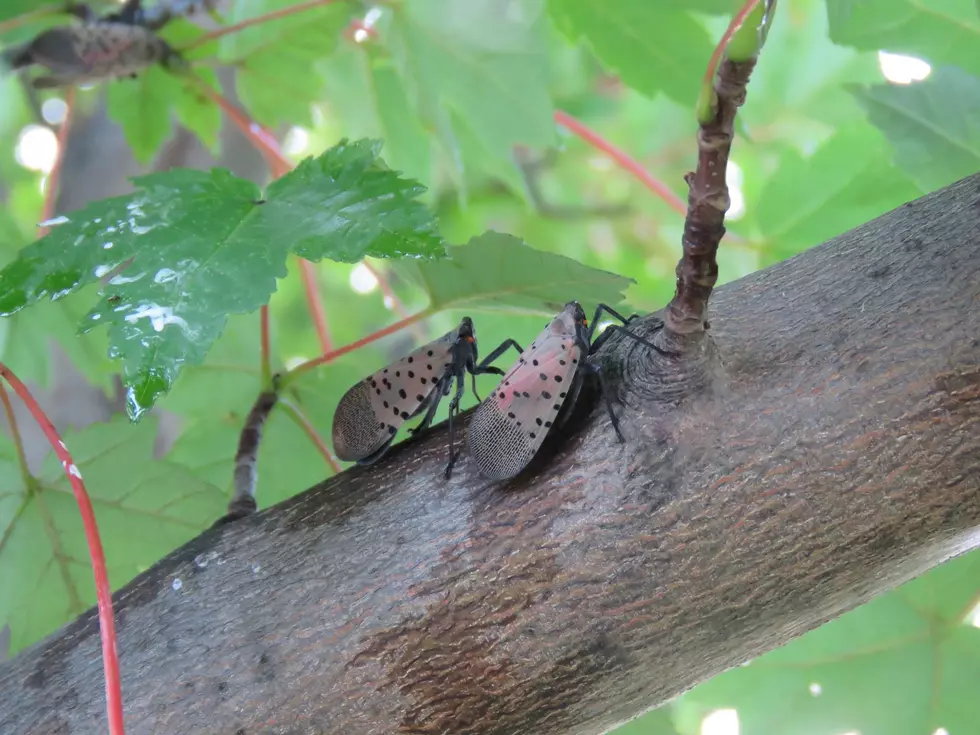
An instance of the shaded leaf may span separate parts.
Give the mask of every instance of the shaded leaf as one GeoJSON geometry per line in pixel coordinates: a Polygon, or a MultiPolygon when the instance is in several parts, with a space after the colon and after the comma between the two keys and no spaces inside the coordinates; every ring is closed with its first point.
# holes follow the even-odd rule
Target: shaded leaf
{"type": "Polygon", "coordinates": [[[452,156],[457,156],[447,108],[469,122],[485,147],[500,159],[508,159],[515,143],[543,149],[556,141],[548,84],[542,0],[513,0],[504,14],[496,0],[415,0],[396,6],[386,40],[424,124],[436,133],[452,156]]]}
{"type": "MultiPolygon", "coordinates": [[[[213,150],[217,143],[221,122],[221,113],[217,106],[197,88],[191,80],[171,74],[159,66],[149,68],[135,80],[125,79],[108,84],[107,97],[107,110],[110,117],[120,124],[136,160],[146,164],[156,156],[164,142],[169,139],[172,129],[172,115],[176,115],[179,121],[199,138],[204,146],[213,150]]],[[[217,77],[212,69],[203,68],[195,71],[212,87],[217,87],[217,77]]]]}
{"type": "Polygon", "coordinates": [[[269,186],[264,204],[255,185],[220,169],[207,172],[177,169],[136,179],[140,192],[98,202],[68,216],[47,236],[22,250],[17,260],[0,272],[0,314],[11,314],[46,297],[58,299],[122,267],[130,258],[135,260],[104,287],[103,296],[82,323],[85,330],[108,324],[111,357],[122,359],[130,413],[135,419],[169,389],[183,365],[200,363],[231,313],[247,313],[266,303],[279,278],[286,274],[285,259],[289,250],[313,261],[325,257],[350,263],[370,256],[439,256],[444,252],[428,210],[414,200],[425,188],[386,169],[378,157],[379,144],[371,141],[339,144],[316,159],[308,159],[269,186]]]}
{"type": "Polygon", "coordinates": [[[867,112],[870,122],[885,134],[895,151],[895,162],[925,191],[932,191],[980,170],[980,77],[969,75],[956,67],[937,68],[925,81],[909,85],[881,85],[852,88],[853,94],[867,112]]]}
{"type": "Polygon", "coordinates": [[[702,78],[714,46],[706,29],[685,10],[672,8],[647,0],[549,0],[549,10],[558,27],[574,42],[585,39],[603,64],[618,74],[627,85],[650,97],[662,92],[683,105],[693,105],[697,99],[702,78]]]}
{"type": "Polygon", "coordinates": [[[886,50],[890,52],[908,54],[923,58],[933,64],[950,64],[980,74],[980,19],[975,0],[945,0],[941,2],[918,2],[914,0],[826,0],[831,39],[836,43],[870,51],[886,50]]]}
{"type": "MultiPolygon", "coordinates": [[[[249,29],[257,32],[253,40],[232,34],[224,39],[223,56],[237,66],[236,89],[243,105],[257,121],[272,126],[281,123],[311,126],[311,104],[323,98],[322,81],[311,71],[316,62],[334,53],[344,27],[349,23],[354,7],[351,2],[335,2],[323,7],[315,8],[263,24],[262,28],[249,29]]],[[[263,0],[257,3],[237,3],[234,8],[262,9],[260,13],[248,12],[251,17],[283,6],[296,5],[292,0],[263,0]]]]}
{"type": "Polygon", "coordinates": [[[865,127],[853,126],[840,131],[825,142],[807,159],[791,149],[780,157],[779,166],[761,193],[755,213],[760,231],[769,241],[767,255],[774,259],[782,259],[826,240],[874,218],[920,195],[920,191],[891,163],[887,144],[879,133],[865,127]]]}
{"type": "MultiPolygon", "coordinates": [[[[168,552],[196,535],[222,514],[226,500],[222,492],[175,464],[152,460],[156,421],[151,419],[134,428],[122,416],[106,424],[98,424],[64,437],[91,497],[103,543],[112,588],[116,590],[168,552]]],[[[96,603],[91,566],[77,504],[59,461],[51,454],[31,491],[23,486],[7,437],[0,437],[0,627],[9,622],[12,632],[11,653],[17,653],[96,603]]]]}
{"type": "Polygon", "coordinates": [[[932,733],[941,727],[951,733],[972,731],[976,723],[975,684],[980,674],[980,629],[964,622],[980,591],[980,551],[956,559],[774,651],[700,685],[684,696],[704,712],[723,707],[737,707],[742,735],[806,735],[852,731],[898,735],[932,733]]]}
{"type": "MultiPolygon", "coordinates": [[[[107,84],[107,110],[110,118],[120,124],[137,162],[146,163],[152,160],[171,133],[173,116],[197,136],[206,147],[213,150],[217,143],[222,116],[216,104],[199,90],[193,78],[167,70],[158,64],[145,69],[136,79],[118,79],[107,84]]],[[[161,34],[176,49],[204,32],[183,18],[169,23],[161,34]]],[[[218,85],[215,70],[200,66],[192,72],[215,89],[218,85]]]]}
{"type": "MultiPolygon", "coordinates": [[[[322,82],[311,70],[316,62],[334,53],[342,31],[356,10],[355,3],[342,0],[319,7],[314,7],[248,27],[222,38],[219,45],[219,59],[236,67],[236,89],[243,105],[254,119],[272,127],[281,122],[296,125],[311,125],[311,103],[322,98],[322,82]]],[[[226,21],[230,25],[297,5],[293,0],[240,0],[231,5],[226,21]]]]}
{"type": "MultiPolygon", "coordinates": [[[[39,6],[38,0],[6,0],[0,6],[0,20],[6,20],[22,14],[37,10],[39,6]]],[[[46,5],[56,6],[56,2],[46,3],[46,5]]]]}
{"type": "Polygon", "coordinates": [[[586,266],[563,256],[533,249],[518,238],[495,232],[488,232],[471,240],[465,245],[448,248],[449,258],[423,263],[396,263],[395,268],[422,286],[430,298],[430,310],[474,308],[541,313],[553,316],[568,301],[575,299],[587,306],[600,302],[612,305],[624,300],[623,292],[634,280],[586,266]]]}
{"type": "Polygon", "coordinates": [[[353,138],[366,137],[378,137],[385,141],[385,159],[393,169],[428,183],[431,177],[431,144],[429,134],[423,129],[411,104],[403,84],[391,59],[368,45],[347,44],[319,65],[327,83],[331,108],[339,118],[343,132],[353,138]]]}

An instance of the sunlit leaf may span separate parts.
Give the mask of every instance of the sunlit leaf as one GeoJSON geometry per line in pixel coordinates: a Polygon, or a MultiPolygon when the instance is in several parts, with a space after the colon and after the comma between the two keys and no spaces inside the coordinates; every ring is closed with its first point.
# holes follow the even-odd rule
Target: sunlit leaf
{"type": "Polygon", "coordinates": [[[867,111],[870,122],[883,132],[895,149],[895,162],[925,191],[932,191],[980,170],[980,77],[967,74],[956,67],[936,68],[926,81],[908,85],[880,85],[852,89],[854,95],[867,111]]]}
{"type": "Polygon", "coordinates": [[[975,0],[944,0],[940,2],[918,2],[914,0],[827,0],[831,39],[836,43],[870,51],[883,50],[920,57],[933,64],[950,64],[980,74],[980,14],[975,0]]]}
{"type": "MultiPolygon", "coordinates": [[[[227,499],[224,493],[173,463],[152,460],[157,421],[148,419],[135,428],[121,416],[107,424],[97,424],[64,438],[90,493],[103,543],[110,581],[115,590],[177,546],[194,537],[221,515],[227,499]]],[[[8,438],[0,436],[0,626],[10,623],[12,654],[34,642],[95,604],[95,591],[87,547],[78,508],[62,466],[52,454],[30,490],[23,485],[8,438]]]]}
{"type": "Polygon", "coordinates": [[[586,40],[603,63],[618,74],[626,84],[649,96],[662,92],[684,105],[693,105],[697,98],[702,78],[714,45],[705,28],[687,12],[648,0],[549,0],[549,10],[556,23],[572,41],[586,40]]]}
{"type": "MultiPolygon", "coordinates": [[[[35,308],[18,313],[7,319],[0,319],[0,359],[19,376],[45,387],[51,384],[53,366],[51,348],[55,344],[66,354],[73,364],[91,383],[109,389],[111,380],[110,363],[106,354],[107,342],[105,334],[93,334],[78,338],[77,325],[91,306],[94,299],[82,297],[68,301],[37,304],[35,308]]],[[[16,258],[26,240],[5,211],[0,211],[0,267],[16,258]]]]}
{"type": "Polygon", "coordinates": [[[228,314],[251,312],[266,302],[285,271],[285,258],[290,251],[314,261],[324,257],[353,263],[365,256],[442,256],[443,248],[427,209],[414,200],[424,188],[386,169],[378,157],[379,144],[369,141],[342,143],[315,159],[308,159],[269,186],[263,201],[255,185],[220,169],[207,172],[177,169],[136,179],[141,189],[132,195],[101,201],[65,217],[48,236],[23,249],[17,259],[0,272],[0,314],[9,315],[46,297],[58,299],[123,267],[104,288],[103,297],[82,322],[85,330],[108,324],[111,356],[122,359],[130,413],[136,418],[170,387],[183,365],[199,363],[221,332],[228,314]]]}

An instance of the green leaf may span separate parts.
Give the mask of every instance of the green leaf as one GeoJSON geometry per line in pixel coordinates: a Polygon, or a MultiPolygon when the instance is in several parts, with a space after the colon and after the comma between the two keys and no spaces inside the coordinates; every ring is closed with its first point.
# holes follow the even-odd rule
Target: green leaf
{"type": "Polygon", "coordinates": [[[59,3],[55,2],[39,2],[39,0],[5,0],[0,6],[0,21],[9,19],[24,14],[32,12],[45,7],[55,10],[59,9],[59,3]]]}
{"type": "MultiPolygon", "coordinates": [[[[171,134],[173,114],[212,151],[216,146],[221,123],[221,114],[216,104],[199,89],[193,77],[170,72],[157,64],[148,68],[135,79],[120,79],[109,83],[107,89],[107,108],[110,118],[120,124],[137,161],[143,163],[151,161],[171,134]]],[[[166,38],[175,48],[203,34],[202,30],[180,18],[166,26],[166,38]]],[[[218,86],[215,70],[200,66],[192,72],[214,89],[218,86]]]]}
{"type": "Polygon", "coordinates": [[[980,77],[970,75],[957,68],[942,67],[934,70],[925,81],[908,85],[879,85],[852,89],[853,94],[867,112],[870,122],[884,133],[894,148],[896,163],[927,193],[980,170],[980,77]]]}
{"type": "Polygon", "coordinates": [[[473,308],[554,315],[569,300],[575,299],[587,304],[602,302],[612,305],[624,300],[623,292],[634,280],[583,265],[567,257],[533,249],[518,238],[495,232],[488,232],[470,240],[466,245],[449,248],[449,258],[423,263],[396,263],[395,268],[422,286],[430,298],[430,310],[473,308]]]}
{"type": "Polygon", "coordinates": [[[866,127],[852,126],[843,129],[826,141],[806,160],[794,150],[787,150],[780,158],[779,167],[767,183],[759,197],[755,214],[760,231],[769,242],[767,253],[771,259],[782,259],[864,223],[920,195],[920,191],[891,164],[887,144],[879,133],[866,127]]]}
{"type": "Polygon", "coordinates": [[[702,78],[713,49],[713,44],[707,30],[684,10],[668,8],[649,0],[549,0],[549,10],[558,27],[574,42],[585,39],[605,66],[616,72],[627,85],[650,97],[661,92],[685,106],[692,106],[697,98],[702,78]]]}
{"type": "Polygon", "coordinates": [[[540,3],[535,0],[513,0],[504,14],[496,0],[414,0],[394,7],[388,42],[400,72],[426,126],[437,133],[450,152],[455,155],[447,108],[469,122],[486,148],[499,158],[508,160],[515,143],[543,149],[557,142],[547,79],[548,65],[540,3]]]}
{"type": "Polygon", "coordinates": [[[980,74],[980,21],[975,0],[944,0],[940,2],[920,2],[916,0],[826,0],[831,38],[835,43],[870,51],[886,50],[890,52],[908,54],[920,57],[933,64],[950,64],[980,74]]]}
{"type": "MultiPolygon", "coordinates": [[[[96,424],[64,439],[86,484],[95,511],[112,587],[116,590],[174,548],[192,538],[222,515],[226,501],[223,493],[175,464],[152,460],[157,421],[152,419],[134,427],[121,417],[106,424],[96,424]]],[[[36,641],[96,603],[93,576],[78,507],[62,467],[52,454],[31,489],[24,487],[6,436],[0,438],[0,628],[9,623],[12,633],[11,654],[36,641]]]]}
{"type": "MultiPolygon", "coordinates": [[[[0,359],[19,376],[48,388],[52,378],[51,346],[54,342],[62,349],[77,369],[92,383],[107,390],[111,387],[110,364],[106,356],[107,341],[104,335],[88,335],[80,339],[77,334],[77,325],[93,303],[92,299],[81,298],[70,302],[44,303],[6,319],[0,320],[0,359]]],[[[6,211],[0,211],[0,267],[16,258],[25,239],[6,211]]]]}
{"type": "Polygon", "coordinates": [[[980,630],[963,621],[980,594],[980,552],[973,552],[949,562],[926,575],[835,620],[777,650],[700,685],[684,696],[705,712],[722,707],[737,707],[742,735],[806,735],[858,731],[865,734],[928,735],[941,727],[952,733],[974,731],[976,723],[975,685],[980,675],[980,630]]]}
{"type": "Polygon", "coordinates": [[[181,87],[167,71],[155,66],[149,68],[136,79],[122,79],[108,85],[107,96],[107,110],[109,117],[121,126],[135,158],[139,163],[147,163],[151,161],[161,146],[170,137],[172,126],[170,111],[180,92],[181,87]]]}
{"type": "Polygon", "coordinates": [[[431,180],[431,147],[430,136],[422,127],[413,109],[401,79],[391,60],[369,45],[347,44],[319,66],[328,84],[331,108],[340,119],[343,133],[353,138],[376,137],[385,140],[385,159],[392,168],[425,182],[431,180]]]}
{"type": "MultiPolygon", "coordinates": [[[[855,99],[842,88],[845,83],[879,83],[882,78],[880,67],[875,55],[835,45],[828,38],[827,11],[823,1],[795,4],[791,16],[783,16],[783,8],[778,9],[773,27],[767,38],[764,53],[766,59],[777,59],[777,63],[759,63],[753,71],[751,81],[751,102],[740,109],[736,120],[741,119],[751,131],[755,126],[766,127],[774,124],[791,126],[792,144],[805,147],[812,139],[821,140],[832,130],[861,119],[863,114],[855,99]]],[[[736,143],[734,153],[738,159],[746,152],[736,143]]]]}
{"type": "Polygon", "coordinates": [[[98,202],[70,214],[47,236],[23,249],[17,259],[0,272],[0,314],[9,315],[48,296],[55,301],[121,267],[83,323],[84,331],[104,323],[108,325],[111,357],[122,359],[130,416],[137,418],[170,388],[183,365],[199,364],[222,330],[229,314],[252,312],[268,301],[278,279],[286,274],[285,259],[289,250],[313,261],[324,257],[351,263],[364,257],[439,256],[445,253],[429,212],[415,199],[425,188],[386,169],[378,156],[380,144],[372,141],[343,142],[315,159],[308,159],[269,186],[264,203],[254,185],[220,169],[207,172],[177,169],[136,179],[140,192],[98,202]]]}
{"type": "MultiPolygon", "coordinates": [[[[182,430],[165,459],[185,467],[196,476],[231,494],[235,452],[246,416],[261,387],[259,368],[259,334],[255,316],[231,317],[224,333],[201,365],[190,367],[182,372],[173,389],[160,403],[161,408],[180,417],[182,430]]],[[[264,426],[257,466],[259,479],[256,497],[260,507],[268,507],[307,488],[331,474],[329,467],[310,441],[284,411],[277,405],[264,426]]],[[[309,374],[284,392],[283,399],[298,406],[323,437],[329,437],[333,411],[346,389],[362,377],[361,361],[376,351],[368,348],[323,369],[309,374]]],[[[278,343],[283,331],[275,329],[278,343]]]]}
{"type": "MultiPolygon", "coordinates": [[[[254,119],[271,127],[280,123],[311,126],[311,104],[322,98],[322,81],[314,72],[314,63],[334,52],[343,30],[349,22],[354,11],[354,4],[350,2],[334,2],[324,6],[308,9],[229,35],[222,39],[220,53],[221,59],[237,66],[236,88],[242,103],[254,119]]],[[[233,4],[228,20],[232,23],[296,5],[295,0],[248,0],[233,4]]]]}

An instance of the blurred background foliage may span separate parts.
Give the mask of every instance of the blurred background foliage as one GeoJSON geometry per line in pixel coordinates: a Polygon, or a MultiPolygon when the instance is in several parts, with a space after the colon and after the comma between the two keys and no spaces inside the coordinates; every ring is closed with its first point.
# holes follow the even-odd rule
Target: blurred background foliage
{"type": "MultiPolygon", "coordinates": [[[[200,77],[232,98],[257,121],[272,128],[292,160],[319,153],[343,138],[381,137],[388,164],[425,184],[443,236],[457,245],[490,229],[517,235],[533,246],[636,279],[626,298],[635,311],[655,311],[670,299],[684,218],[603,154],[552,122],[554,108],[574,116],[629,154],[683,198],[696,153],[693,106],[710,53],[738,3],[726,0],[395,0],[377,3],[337,2],[225,36],[188,53],[200,77]]],[[[980,169],[980,4],[973,0],[782,0],[740,115],[729,174],[733,204],[719,257],[722,282],[782,260],[980,169]]],[[[234,316],[203,365],[187,368],[151,416],[133,427],[124,416],[104,333],[75,334],[80,320],[97,296],[90,289],[62,301],[40,304],[0,321],[0,358],[39,392],[85,474],[95,505],[115,588],[220,516],[231,488],[232,462],[242,421],[259,388],[258,316],[234,316]]],[[[967,554],[780,649],[718,677],[617,731],[625,734],[964,735],[980,732],[980,556],[967,554]]],[[[65,115],[64,93],[35,93],[14,74],[0,77],[0,266],[37,235],[49,174],[60,156],[65,160],[58,212],[131,189],[126,176],[179,165],[207,167],[216,163],[264,185],[270,179],[260,160],[213,103],[158,68],[139,78],[77,90],[66,149],[60,152],[56,135],[65,115]]],[[[18,408],[37,484],[23,488],[9,436],[0,436],[0,626],[8,626],[11,656],[95,603],[81,528],[66,480],[18,408]]],[[[364,266],[323,261],[315,268],[334,346],[349,343],[429,305],[398,263],[374,261],[384,285],[364,266]]],[[[463,313],[449,309],[321,368],[298,383],[295,400],[323,436],[328,434],[334,405],[351,384],[417,344],[451,329],[463,313]]],[[[259,504],[265,508],[322,480],[331,471],[297,425],[278,410],[270,418],[259,457],[259,504]]],[[[271,303],[274,367],[293,366],[321,351],[293,260],[271,303]]],[[[219,3],[220,21],[201,15],[169,25],[164,36],[181,45],[212,29],[295,4],[294,0],[235,0],[219,3]]],[[[53,2],[6,0],[0,8],[0,44],[12,44],[64,19],[53,2]]],[[[508,335],[527,343],[540,329],[542,317],[496,311],[474,314],[485,351],[508,335]]]]}

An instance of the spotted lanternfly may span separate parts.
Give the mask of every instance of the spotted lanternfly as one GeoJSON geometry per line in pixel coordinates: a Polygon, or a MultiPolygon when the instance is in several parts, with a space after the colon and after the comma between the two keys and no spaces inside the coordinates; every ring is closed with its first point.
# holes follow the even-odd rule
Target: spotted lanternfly
{"type": "Polygon", "coordinates": [[[411,433],[423,430],[431,424],[443,396],[449,395],[455,380],[456,392],[450,403],[449,421],[450,457],[445,472],[446,478],[450,476],[458,454],[454,449],[454,425],[465,388],[465,372],[471,373],[473,391],[476,396],[476,375],[489,373],[503,375],[505,371],[489,365],[512,346],[521,353],[520,345],[508,339],[478,364],[477,342],[472,320],[465,316],[457,328],[354,385],[341,399],[334,416],[332,434],[335,452],[341,460],[370,464],[379,459],[389,448],[400,426],[407,420],[425,411],[424,419],[411,433]]]}
{"type": "Polygon", "coordinates": [[[32,79],[32,86],[37,89],[51,88],[90,83],[113,78],[132,76],[158,62],[168,66],[178,66],[182,61],[174,50],[151,30],[127,16],[114,20],[97,19],[77,25],[49,28],[30,41],[3,51],[0,56],[5,64],[16,70],[38,65],[52,73],[32,79]]]}
{"type": "MultiPolygon", "coordinates": [[[[670,354],[622,326],[611,325],[593,341],[599,318],[604,311],[626,325],[630,321],[605,304],[599,304],[590,328],[581,304],[572,300],[546,327],[503,378],[487,400],[481,403],[471,419],[468,430],[468,450],[485,476],[494,480],[508,479],[516,475],[527,466],[554,425],[560,425],[568,417],[580,390],[584,376],[593,372],[602,381],[598,368],[587,360],[614,331],[618,331],[664,355],[670,354]]],[[[618,440],[624,441],[608,392],[602,387],[602,394],[618,440]]]]}

